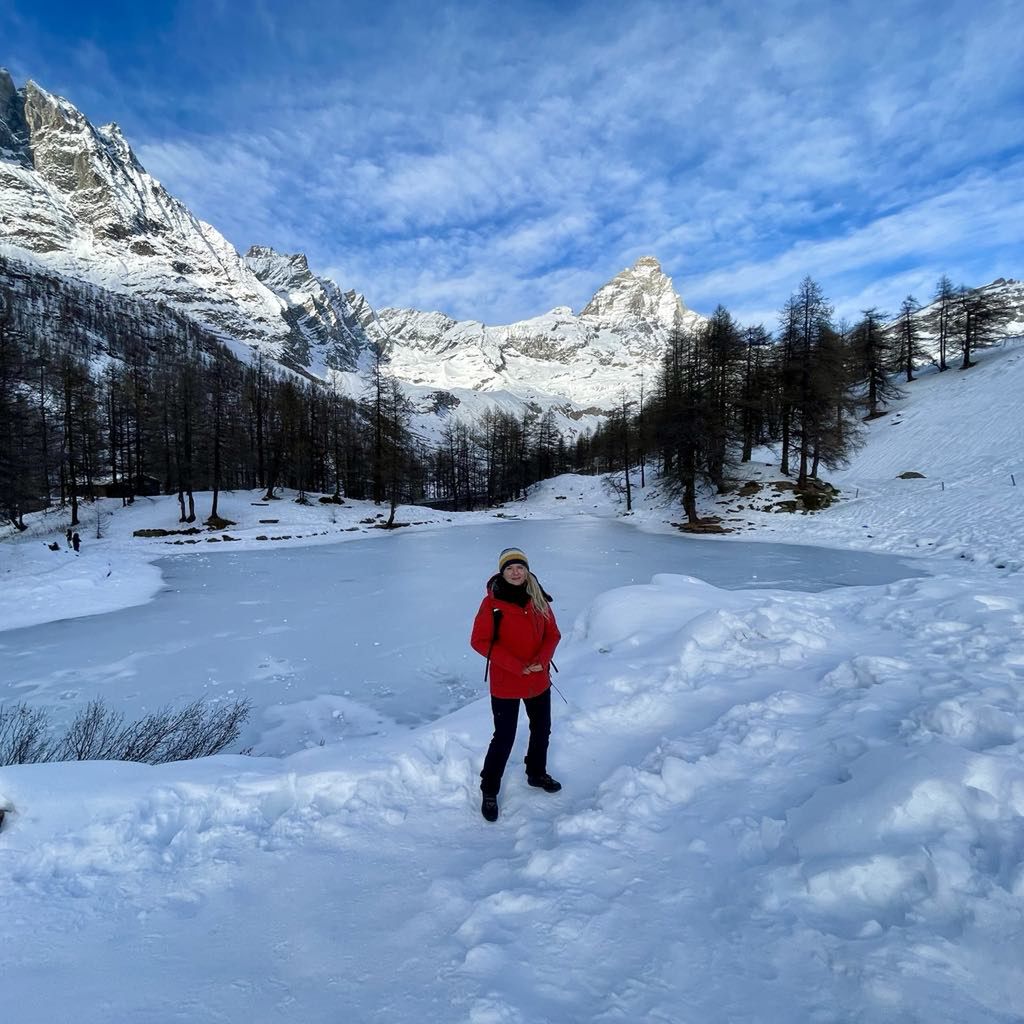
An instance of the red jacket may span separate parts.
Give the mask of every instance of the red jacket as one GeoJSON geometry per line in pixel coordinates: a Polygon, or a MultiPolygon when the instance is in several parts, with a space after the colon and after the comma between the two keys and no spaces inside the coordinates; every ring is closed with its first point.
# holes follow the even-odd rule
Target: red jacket
{"type": "Polygon", "coordinates": [[[490,691],[493,696],[504,698],[525,698],[539,695],[550,687],[550,661],[561,636],[550,604],[548,617],[537,611],[530,600],[524,607],[496,598],[490,590],[481,603],[473,624],[470,643],[474,650],[486,657],[490,651],[490,691]],[[497,641],[493,645],[495,608],[502,612],[497,641]],[[535,662],[543,665],[543,671],[524,674],[524,669],[535,662]]]}

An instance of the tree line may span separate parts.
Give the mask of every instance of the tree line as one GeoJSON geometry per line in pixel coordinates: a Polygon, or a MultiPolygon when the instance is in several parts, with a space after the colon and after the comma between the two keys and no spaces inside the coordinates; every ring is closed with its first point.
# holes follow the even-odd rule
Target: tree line
{"type": "Polygon", "coordinates": [[[261,488],[269,501],[279,487],[294,489],[299,501],[365,499],[389,503],[393,523],[397,505],[419,501],[462,510],[519,498],[534,482],[566,472],[603,473],[658,462],[662,474],[677,484],[688,519],[697,521],[696,495],[704,481],[724,491],[731,469],[764,443],[780,444],[782,473],[795,473],[798,487],[844,461],[857,444],[859,418],[873,415],[896,394],[895,373],[911,381],[925,333],[938,339],[940,370],[959,352],[963,368],[972,365],[972,353],[997,333],[1003,314],[990,294],[954,287],[943,277],[927,318],[909,297],[895,320],[873,308],[851,327],[835,323],[831,305],[809,277],[781,308],[777,330],[742,326],[721,306],[700,329],[672,334],[657,372],[637,395],[624,395],[600,427],[567,441],[553,412],[529,407],[519,415],[491,408],[471,424],[458,416],[455,396],[439,391],[432,397],[444,423],[437,442],[414,433],[409,399],[389,370],[386,349],[372,348],[359,399],[280,365],[257,347],[251,360],[238,359],[220,340],[171,308],[40,273],[0,257],[0,513],[22,528],[25,514],[56,503],[69,507],[72,527],[79,523],[81,501],[105,494],[130,502],[139,494],[177,494],[181,522],[221,523],[218,499],[222,490],[261,488]],[[210,509],[196,510],[196,491],[211,493],[210,509]]]}
{"type": "Polygon", "coordinates": [[[25,514],[56,503],[69,507],[72,527],[79,525],[81,500],[117,495],[128,503],[140,494],[177,494],[182,523],[221,523],[218,504],[222,490],[261,488],[269,501],[278,488],[295,489],[301,502],[318,493],[323,500],[366,499],[390,504],[392,523],[398,504],[432,500],[456,509],[520,497],[535,480],[570,468],[553,418],[528,409],[521,417],[501,411],[487,412],[471,430],[452,414],[459,401],[443,391],[431,397],[447,422],[440,445],[417,435],[411,427],[411,406],[380,345],[371,348],[361,396],[354,398],[328,384],[282,366],[258,346],[250,360],[239,359],[219,339],[173,309],[31,270],[0,256],[0,513],[23,529],[25,514]],[[196,509],[196,492],[211,493],[210,509],[196,509]]]}

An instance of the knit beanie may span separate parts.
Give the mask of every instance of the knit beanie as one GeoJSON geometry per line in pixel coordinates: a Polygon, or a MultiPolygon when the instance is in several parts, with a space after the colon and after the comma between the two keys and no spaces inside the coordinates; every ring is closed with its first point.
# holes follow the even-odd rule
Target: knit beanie
{"type": "Polygon", "coordinates": [[[511,564],[520,564],[528,569],[529,567],[527,558],[524,552],[517,548],[510,547],[505,549],[500,553],[498,561],[498,573],[503,572],[506,567],[511,564]]]}

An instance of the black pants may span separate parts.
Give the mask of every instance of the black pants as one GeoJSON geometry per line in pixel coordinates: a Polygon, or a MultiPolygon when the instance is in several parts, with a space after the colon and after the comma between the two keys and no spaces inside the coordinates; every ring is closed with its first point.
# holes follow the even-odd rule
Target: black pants
{"type": "MultiPolygon", "coordinates": [[[[494,723],[494,733],[489,746],[481,773],[481,791],[487,795],[498,795],[503,774],[515,740],[519,713],[520,698],[500,698],[492,696],[491,700],[494,723]]],[[[527,776],[537,776],[546,774],[547,753],[551,726],[551,703],[550,688],[537,696],[523,699],[529,722],[530,731],[528,748],[525,761],[527,776]]]]}

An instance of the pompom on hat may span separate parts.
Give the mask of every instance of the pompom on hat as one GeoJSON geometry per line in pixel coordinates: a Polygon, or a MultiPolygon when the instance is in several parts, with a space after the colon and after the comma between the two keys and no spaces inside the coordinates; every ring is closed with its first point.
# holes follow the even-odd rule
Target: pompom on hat
{"type": "Polygon", "coordinates": [[[529,569],[527,557],[524,552],[517,548],[510,547],[501,551],[498,561],[498,572],[501,573],[511,564],[519,564],[529,569]]]}

